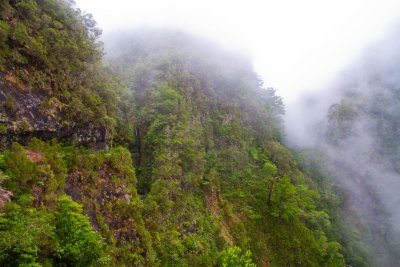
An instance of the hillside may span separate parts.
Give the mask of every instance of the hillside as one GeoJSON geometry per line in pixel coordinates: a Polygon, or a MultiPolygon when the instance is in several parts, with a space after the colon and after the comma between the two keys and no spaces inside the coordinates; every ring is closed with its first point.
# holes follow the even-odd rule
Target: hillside
{"type": "Polygon", "coordinates": [[[298,155],[288,150],[282,143],[282,117],[284,110],[282,102],[273,89],[264,87],[248,59],[203,40],[180,32],[151,30],[126,32],[114,38],[115,53],[110,53],[105,66],[102,49],[96,39],[99,33],[91,16],[76,10],[71,2],[56,0],[6,2],[1,3],[0,37],[1,55],[0,99],[2,151],[0,155],[0,265],[9,266],[283,266],[344,266],[348,258],[358,256],[357,252],[350,251],[343,239],[341,220],[338,211],[340,202],[326,179],[315,170],[306,166],[298,155]]]}
{"type": "Polygon", "coordinates": [[[77,144],[89,145],[95,143],[103,147],[116,135],[116,129],[125,127],[126,122],[121,120],[125,109],[124,102],[116,99],[125,98],[124,85],[119,83],[112,73],[101,65],[102,53],[100,44],[96,41],[100,32],[90,14],[85,14],[71,7],[70,1],[1,1],[0,6],[1,13],[0,28],[0,100],[3,104],[0,108],[0,120],[2,124],[0,133],[3,149],[13,141],[25,142],[36,136],[49,140],[53,138],[73,141],[77,144]]]}

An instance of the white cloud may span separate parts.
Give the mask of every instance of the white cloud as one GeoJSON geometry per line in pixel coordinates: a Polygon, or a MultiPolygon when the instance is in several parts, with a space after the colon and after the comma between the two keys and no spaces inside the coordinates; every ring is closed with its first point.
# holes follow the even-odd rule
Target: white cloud
{"type": "Polygon", "coordinates": [[[226,46],[245,50],[253,59],[256,69],[262,76],[266,85],[278,88],[278,92],[288,105],[306,91],[314,89],[331,78],[347,64],[358,55],[361,49],[371,42],[378,39],[388,27],[400,20],[400,1],[382,0],[337,0],[333,1],[307,0],[298,1],[280,0],[257,1],[251,0],[201,0],[196,1],[184,0],[117,0],[111,1],[77,0],[77,5],[83,10],[93,14],[105,34],[114,30],[145,26],[174,26],[203,34],[220,42],[226,46]]]}

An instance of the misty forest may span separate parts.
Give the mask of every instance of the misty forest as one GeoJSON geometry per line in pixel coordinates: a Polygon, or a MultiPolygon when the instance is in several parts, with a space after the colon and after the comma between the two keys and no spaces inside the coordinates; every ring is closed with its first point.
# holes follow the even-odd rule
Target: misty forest
{"type": "Polygon", "coordinates": [[[148,28],[115,32],[105,45],[100,41],[101,31],[91,14],[81,11],[71,0],[0,0],[0,266],[189,266],[260,267],[365,266],[400,267],[400,53],[400,33],[395,31],[364,51],[326,90],[335,92],[335,100],[327,104],[324,94],[309,95],[298,107],[298,120],[305,128],[301,131],[285,125],[285,107],[278,91],[264,84],[248,57],[194,34],[174,29],[148,28]],[[298,134],[295,142],[289,137],[298,134]]]}

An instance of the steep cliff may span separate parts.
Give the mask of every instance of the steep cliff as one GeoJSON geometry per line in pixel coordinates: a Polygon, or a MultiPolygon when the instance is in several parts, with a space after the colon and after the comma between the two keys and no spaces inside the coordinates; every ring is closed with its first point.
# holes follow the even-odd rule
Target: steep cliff
{"type": "Polygon", "coordinates": [[[31,137],[38,137],[49,140],[53,138],[72,141],[77,144],[104,147],[115,137],[115,128],[128,126],[121,115],[122,109],[126,108],[118,98],[125,97],[123,85],[101,65],[102,50],[100,45],[96,40],[100,32],[91,16],[74,8],[72,3],[67,1],[2,1],[0,5],[0,72],[0,115],[2,148],[8,147],[14,141],[26,143],[31,137]]]}
{"type": "Polygon", "coordinates": [[[341,243],[337,242],[339,234],[334,222],[338,200],[324,179],[307,170],[281,142],[283,105],[273,89],[265,88],[246,57],[222,49],[208,42],[180,32],[147,31],[124,33],[124,38],[115,38],[115,53],[108,58],[110,67],[106,69],[100,63],[102,53],[95,40],[98,32],[91,17],[76,10],[71,3],[57,0],[47,1],[2,1],[1,45],[8,53],[1,54],[2,73],[0,87],[2,148],[6,150],[0,156],[2,207],[0,215],[0,263],[6,266],[23,264],[81,266],[95,265],[132,266],[216,266],[229,262],[253,267],[252,261],[261,266],[344,266],[341,243]]]}

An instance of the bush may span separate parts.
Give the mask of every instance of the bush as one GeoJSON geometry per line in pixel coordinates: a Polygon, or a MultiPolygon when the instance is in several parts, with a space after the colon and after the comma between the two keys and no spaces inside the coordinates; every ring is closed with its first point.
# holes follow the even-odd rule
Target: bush
{"type": "Polygon", "coordinates": [[[256,265],[252,262],[251,255],[252,255],[250,251],[248,250],[244,253],[242,253],[242,251],[239,247],[233,246],[232,246],[223,252],[222,265],[222,267],[256,267],[256,265]]]}
{"type": "Polygon", "coordinates": [[[91,226],[88,217],[82,214],[82,206],[72,200],[72,198],[68,196],[63,196],[59,199],[55,222],[56,228],[56,234],[59,245],[56,252],[56,258],[57,262],[63,265],[74,266],[89,266],[94,263],[105,264],[109,261],[109,257],[105,253],[105,244],[100,234],[94,231],[91,226]]]}

